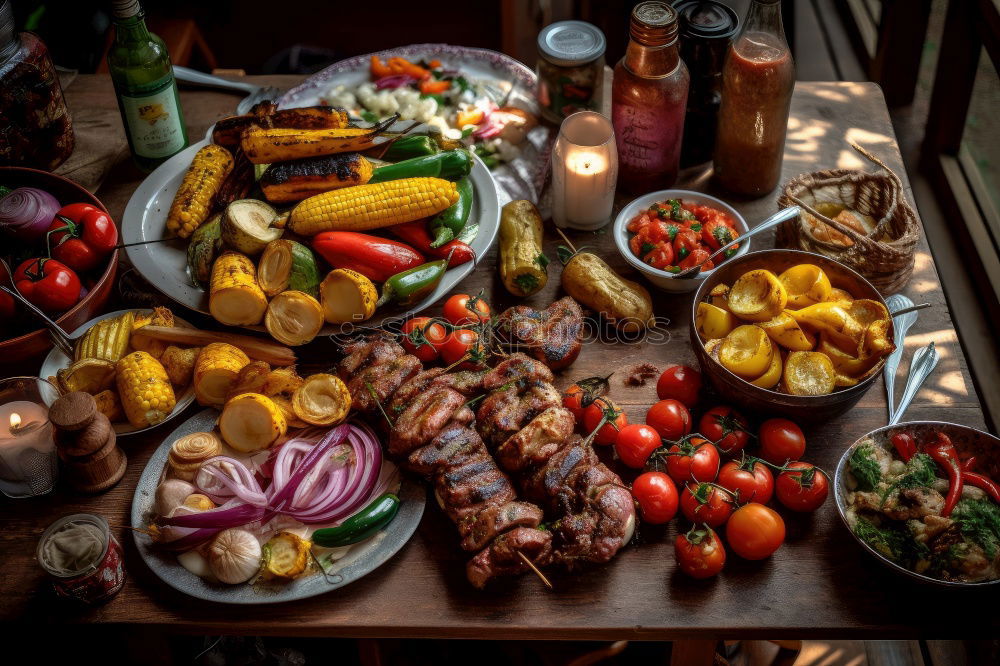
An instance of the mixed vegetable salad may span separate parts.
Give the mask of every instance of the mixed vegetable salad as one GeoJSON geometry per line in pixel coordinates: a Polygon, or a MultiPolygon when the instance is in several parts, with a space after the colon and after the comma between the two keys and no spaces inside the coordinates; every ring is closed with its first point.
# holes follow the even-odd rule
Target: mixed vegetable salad
{"type": "MultiPolygon", "coordinates": [[[[633,234],[629,241],[629,247],[633,254],[647,264],[655,268],[674,273],[699,265],[705,270],[714,269],[714,263],[708,260],[710,254],[739,236],[735,221],[725,212],[710,206],[685,202],[681,199],[669,199],[661,202],[656,202],[629,222],[626,229],[633,234]]],[[[725,259],[732,256],[738,251],[738,244],[724,253],[725,259]]]]}

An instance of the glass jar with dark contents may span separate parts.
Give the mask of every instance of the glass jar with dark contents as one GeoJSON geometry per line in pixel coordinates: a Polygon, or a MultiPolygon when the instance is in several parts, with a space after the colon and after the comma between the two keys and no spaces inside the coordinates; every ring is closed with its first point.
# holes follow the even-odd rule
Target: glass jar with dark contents
{"type": "Polygon", "coordinates": [[[673,4],[678,13],[680,28],[680,54],[690,73],[690,85],[687,104],[681,159],[681,166],[700,164],[711,159],[713,154],[721,95],[723,66],[729,46],[739,27],[739,20],[735,11],[718,0],[681,0],[673,4]]]}
{"type": "Polygon", "coordinates": [[[50,170],[54,169],[73,152],[74,138],[71,120],[64,99],[60,84],[46,46],[37,36],[29,32],[17,33],[15,26],[12,6],[10,0],[0,0],[0,166],[19,166],[50,170]]]}
{"type": "Polygon", "coordinates": [[[559,123],[566,117],[580,110],[596,110],[600,102],[605,61],[604,57],[606,41],[600,29],[593,25],[582,21],[561,21],[548,25],[539,33],[538,42],[539,57],[536,66],[538,83],[537,94],[542,116],[550,122],[559,123]]]}

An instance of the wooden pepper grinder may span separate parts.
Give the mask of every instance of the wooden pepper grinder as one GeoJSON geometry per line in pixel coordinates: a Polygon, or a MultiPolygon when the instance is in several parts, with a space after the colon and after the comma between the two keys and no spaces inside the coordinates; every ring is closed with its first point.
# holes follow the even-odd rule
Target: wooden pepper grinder
{"type": "Polygon", "coordinates": [[[123,477],[126,467],[126,457],[116,442],[116,435],[107,417],[98,410],[93,396],[83,392],[71,392],[57,399],[49,409],[49,418],[55,429],[55,441],[57,450],[64,467],[66,480],[75,490],[90,493],[102,492],[112,487],[123,477]]]}

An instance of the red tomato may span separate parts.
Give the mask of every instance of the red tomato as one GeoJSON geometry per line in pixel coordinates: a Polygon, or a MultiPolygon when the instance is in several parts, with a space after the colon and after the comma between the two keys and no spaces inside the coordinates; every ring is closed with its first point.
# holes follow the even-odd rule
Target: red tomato
{"type": "Polygon", "coordinates": [[[666,368],[658,379],[656,387],[658,399],[674,399],[679,401],[689,408],[693,408],[697,404],[702,383],[702,377],[699,371],[684,365],[673,365],[666,368]]]}
{"type": "Polygon", "coordinates": [[[614,444],[617,455],[626,466],[637,469],[643,468],[650,456],[661,444],[660,438],[656,431],[648,425],[638,424],[628,424],[620,430],[614,444]]]}
{"type": "Polygon", "coordinates": [[[690,254],[694,251],[700,248],[700,238],[699,233],[687,228],[682,228],[677,233],[673,241],[673,246],[676,259],[681,262],[690,254]]]}
{"type": "Polygon", "coordinates": [[[563,406],[572,412],[577,422],[582,424],[586,408],[599,397],[607,392],[609,388],[609,383],[607,377],[590,377],[570,386],[563,395],[563,406]]]}
{"type": "Polygon", "coordinates": [[[691,414],[682,402],[672,399],[666,399],[655,403],[646,414],[646,423],[654,428],[662,438],[672,441],[678,440],[691,432],[691,414]]]}
{"type": "Polygon", "coordinates": [[[449,366],[457,362],[468,354],[469,358],[458,366],[457,369],[479,369],[483,367],[483,363],[486,357],[486,352],[479,340],[479,335],[476,331],[469,329],[457,329],[447,335],[439,350],[442,359],[449,366]]]}
{"type": "MultiPolygon", "coordinates": [[[[702,230],[702,239],[704,243],[710,247],[712,251],[718,250],[721,246],[735,239],[739,235],[731,225],[727,224],[724,220],[718,218],[714,218],[704,222],[702,230]]],[[[731,249],[733,253],[738,249],[738,245],[731,249]]]]}
{"type": "Polygon", "coordinates": [[[402,328],[403,335],[401,343],[405,350],[424,362],[431,362],[438,359],[440,354],[440,349],[448,335],[444,327],[429,317],[415,317],[405,322],[402,328]]]}
{"type": "Polygon", "coordinates": [[[722,452],[731,455],[739,452],[746,446],[749,436],[746,418],[728,406],[717,406],[707,411],[702,417],[699,424],[699,432],[717,445],[722,452]]]}
{"type": "Polygon", "coordinates": [[[73,270],[56,260],[47,258],[26,259],[14,272],[13,280],[16,289],[27,300],[41,309],[50,312],[61,312],[69,309],[80,300],[82,285],[80,279],[73,270]]]}
{"type": "Polygon", "coordinates": [[[789,469],[780,473],[775,485],[776,494],[780,503],[791,510],[799,512],[812,512],[819,508],[827,498],[829,487],[827,476],[812,464],[804,462],[792,462],[787,465],[789,469]]]}
{"type": "Polygon", "coordinates": [[[710,253],[703,249],[699,248],[692,251],[678,263],[679,268],[683,270],[697,266],[701,266],[703,270],[710,270],[714,268],[714,263],[709,260],[710,253]]]}
{"type": "Polygon", "coordinates": [[[762,458],[776,465],[782,465],[791,460],[800,460],[804,455],[806,446],[804,434],[799,426],[790,420],[779,418],[774,418],[764,421],[761,425],[759,431],[760,454],[762,458]]]}
{"type": "Polygon", "coordinates": [[[697,579],[709,578],[719,573],[725,564],[726,556],[725,550],[720,540],[714,530],[707,528],[693,528],[685,534],[678,535],[675,540],[675,557],[679,567],[684,573],[697,579]]]}
{"type": "Polygon", "coordinates": [[[455,294],[446,301],[443,310],[444,319],[457,326],[472,324],[477,324],[489,321],[491,311],[489,305],[482,299],[481,294],[471,298],[468,294],[455,294]]]}
{"type": "Polygon", "coordinates": [[[785,537],[785,525],[780,515],[772,509],[760,503],[752,502],[737,509],[730,518],[726,530],[727,541],[730,547],[737,555],[750,560],[759,560],[768,557],[780,547],[785,537]]]}
{"type": "Polygon", "coordinates": [[[640,514],[643,521],[652,524],[663,524],[669,522],[676,514],[678,506],[678,492],[673,482],[665,473],[653,471],[644,473],[638,476],[632,484],[632,494],[639,506],[640,514]]]}
{"type": "Polygon", "coordinates": [[[600,427],[593,439],[596,444],[610,445],[615,443],[621,430],[628,424],[627,416],[610,398],[600,397],[585,409],[583,421],[584,429],[588,434],[593,432],[597,428],[602,419],[606,417],[606,423],[600,427]]]}
{"type": "Polygon", "coordinates": [[[671,446],[666,457],[667,473],[679,484],[685,484],[694,481],[701,481],[710,482],[715,480],[719,472],[720,458],[717,448],[711,443],[700,437],[693,436],[689,438],[685,438],[671,446]]]}
{"type": "Polygon", "coordinates": [[[644,257],[643,261],[649,265],[660,270],[667,270],[668,267],[673,265],[674,255],[670,245],[665,243],[661,243],[644,257]]]}
{"type": "Polygon", "coordinates": [[[52,257],[78,272],[84,272],[96,268],[113,250],[118,241],[118,231],[113,221],[104,211],[90,204],[84,203],[76,203],[65,206],[58,211],[48,230],[50,234],[48,241],[52,257]]]}
{"type": "Polygon", "coordinates": [[[765,503],[770,500],[774,492],[774,478],[768,467],[754,458],[750,457],[740,461],[730,461],[724,464],[720,470],[718,476],[717,483],[735,493],[739,501],[765,503]]]}
{"type": "Polygon", "coordinates": [[[729,491],[715,486],[710,483],[688,483],[681,494],[680,503],[682,512],[689,521],[696,524],[703,523],[714,528],[719,527],[725,523],[733,513],[733,506],[735,499],[729,491]]]}

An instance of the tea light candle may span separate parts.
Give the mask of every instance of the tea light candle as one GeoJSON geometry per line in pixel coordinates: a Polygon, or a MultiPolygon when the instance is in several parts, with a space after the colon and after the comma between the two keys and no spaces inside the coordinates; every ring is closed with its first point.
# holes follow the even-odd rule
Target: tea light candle
{"type": "MultiPolygon", "coordinates": [[[[10,497],[25,497],[43,494],[50,491],[54,485],[57,466],[52,427],[48,419],[48,409],[43,403],[33,401],[34,395],[9,395],[9,401],[0,405],[0,491],[10,497]]],[[[26,378],[16,378],[23,383],[26,378]]]]}
{"type": "Polygon", "coordinates": [[[600,228],[609,222],[613,205],[618,164],[614,134],[610,120],[597,112],[580,112],[570,116],[563,123],[553,149],[552,159],[553,179],[553,220],[557,226],[588,230],[600,228]]]}

